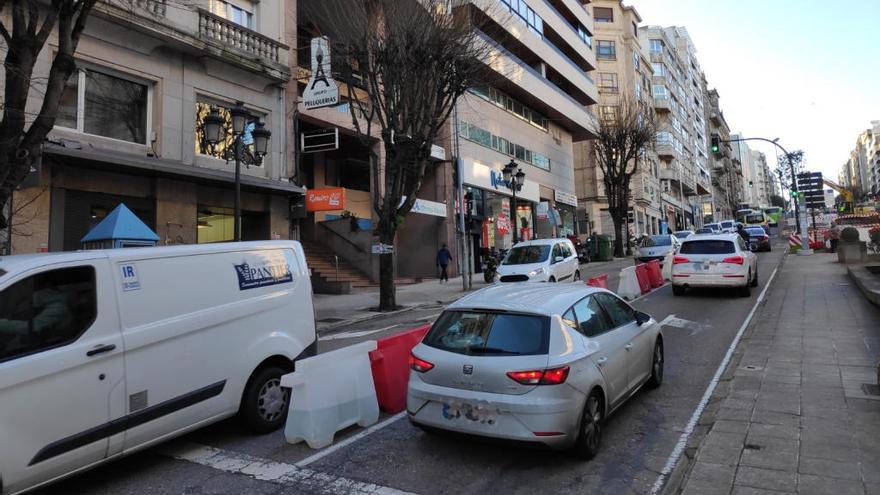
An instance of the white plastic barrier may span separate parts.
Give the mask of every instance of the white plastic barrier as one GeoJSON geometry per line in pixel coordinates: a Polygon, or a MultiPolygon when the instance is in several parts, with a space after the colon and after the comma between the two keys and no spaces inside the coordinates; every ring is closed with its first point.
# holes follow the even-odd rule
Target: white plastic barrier
{"type": "Polygon", "coordinates": [[[379,408],[368,353],[377,348],[376,340],[371,340],[302,360],[297,362],[295,372],[282,376],[280,385],[291,388],[291,403],[285,428],[285,435],[288,442],[294,444],[305,440],[310,448],[317,449],[330,445],[336,432],[355,423],[364,428],[378,422],[379,408]]]}
{"type": "Polygon", "coordinates": [[[671,254],[667,254],[662,263],[662,267],[661,271],[664,281],[671,281],[672,277],[673,254],[669,253],[671,254]]]}
{"type": "Polygon", "coordinates": [[[619,283],[617,293],[622,298],[629,300],[633,299],[641,295],[640,285],[637,278],[635,265],[634,266],[626,267],[621,270],[619,283]]]}

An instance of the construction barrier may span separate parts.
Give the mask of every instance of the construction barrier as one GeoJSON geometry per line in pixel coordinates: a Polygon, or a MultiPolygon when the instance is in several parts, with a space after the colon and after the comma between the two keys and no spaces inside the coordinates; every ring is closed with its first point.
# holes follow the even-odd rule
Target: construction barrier
{"type": "Polygon", "coordinates": [[[404,410],[406,406],[407,385],[409,377],[409,356],[411,351],[422,339],[430,328],[430,323],[422,326],[408,330],[404,332],[377,340],[377,348],[369,353],[371,369],[379,407],[387,413],[396,413],[404,410]]]}
{"type": "Polygon", "coordinates": [[[336,432],[355,424],[365,428],[379,421],[379,411],[373,379],[370,369],[369,352],[377,348],[377,341],[371,340],[298,361],[295,372],[281,376],[281,385],[291,389],[291,401],[284,433],[288,443],[295,444],[305,440],[310,448],[317,449],[330,445],[336,432]]]}
{"type": "Polygon", "coordinates": [[[661,269],[662,276],[663,280],[667,281],[671,281],[672,277],[672,273],[673,259],[674,257],[672,253],[667,254],[663,261],[661,269]]]}
{"type": "Polygon", "coordinates": [[[789,237],[789,242],[790,246],[795,247],[801,247],[802,245],[802,240],[800,235],[798,234],[791,234],[789,237]]]}
{"type": "Polygon", "coordinates": [[[586,285],[593,287],[608,289],[608,274],[602,274],[598,276],[591,278],[587,280],[586,285]]]}
{"type": "Polygon", "coordinates": [[[653,260],[647,263],[648,272],[650,283],[652,288],[657,288],[661,287],[664,283],[662,272],[659,260],[653,260]]]}
{"type": "Polygon", "coordinates": [[[625,299],[630,300],[635,298],[642,294],[641,289],[636,273],[636,266],[630,266],[622,269],[620,275],[619,285],[618,286],[617,295],[625,299]]]}
{"type": "Polygon", "coordinates": [[[640,289],[641,294],[646,294],[651,291],[651,282],[649,277],[647,265],[643,263],[636,266],[636,273],[637,279],[640,289]]]}

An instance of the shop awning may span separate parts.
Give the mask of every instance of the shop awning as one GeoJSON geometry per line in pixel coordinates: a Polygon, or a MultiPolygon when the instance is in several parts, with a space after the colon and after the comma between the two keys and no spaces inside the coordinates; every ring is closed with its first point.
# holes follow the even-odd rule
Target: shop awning
{"type": "MultiPolygon", "coordinates": [[[[230,171],[200,167],[178,161],[146,156],[142,156],[110,150],[86,147],[80,148],[67,147],[52,143],[45,143],[43,153],[59,157],[69,158],[63,163],[78,166],[85,166],[118,172],[120,166],[141,174],[168,177],[175,177],[208,184],[234,184],[234,166],[230,166],[230,171]]],[[[303,188],[287,181],[273,180],[241,174],[242,189],[256,189],[289,194],[304,194],[303,188]]]]}

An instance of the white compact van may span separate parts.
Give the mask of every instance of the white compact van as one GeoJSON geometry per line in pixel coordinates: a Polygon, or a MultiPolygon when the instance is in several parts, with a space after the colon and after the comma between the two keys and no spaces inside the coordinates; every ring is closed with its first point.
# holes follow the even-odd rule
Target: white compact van
{"type": "Polygon", "coordinates": [[[0,257],[0,494],[20,493],[237,414],[249,429],[260,433],[275,430],[285,422],[290,391],[280,387],[280,376],[293,370],[296,359],[316,354],[316,334],[309,274],[301,245],[293,240],[105,250],[0,257]]]}

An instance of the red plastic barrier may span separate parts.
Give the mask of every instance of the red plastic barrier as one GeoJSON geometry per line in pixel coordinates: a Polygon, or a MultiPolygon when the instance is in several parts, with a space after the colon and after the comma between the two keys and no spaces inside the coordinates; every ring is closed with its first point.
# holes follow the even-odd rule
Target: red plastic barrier
{"type": "Polygon", "coordinates": [[[650,283],[653,288],[657,288],[661,287],[664,283],[662,272],[659,260],[653,260],[647,263],[647,267],[649,278],[650,283]]]}
{"type": "Polygon", "coordinates": [[[602,274],[598,276],[590,278],[586,281],[586,285],[593,287],[608,289],[608,274],[602,274]]]}
{"type": "Polygon", "coordinates": [[[636,266],[636,274],[640,288],[641,294],[646,294],[651,291],[651,284],[648,272],[648,268],[646,264],[643,263],[636,266]]]}
{"type": "Polygon", "coordinates": [[[422,326],[397,334],[377,340],[377,349],[370,352],[371,368],[379,405],[382,410],[388,413],[396,413],[404,410],[406,406],[407,383],[409,376],[409,356],[412,350],[422,339],[430,328],[430,323],[422,326]]]}

